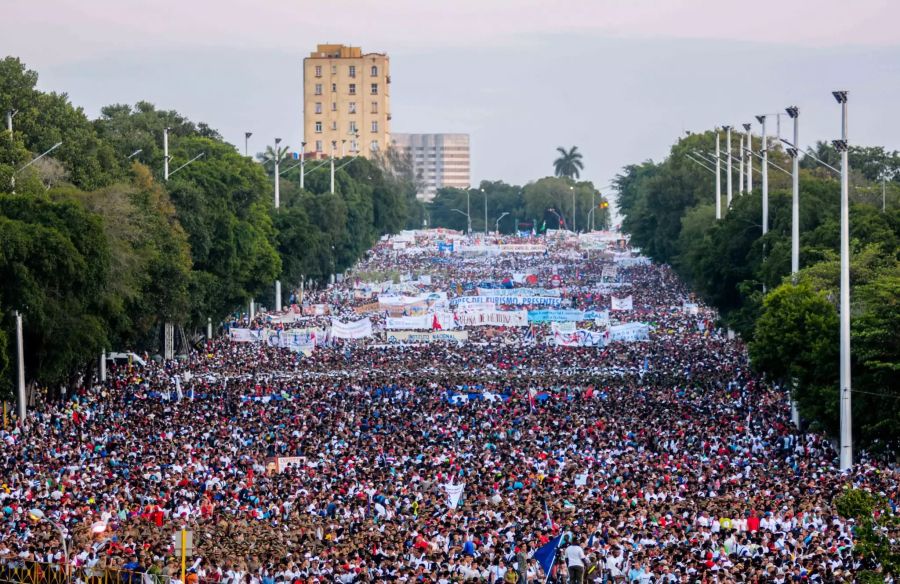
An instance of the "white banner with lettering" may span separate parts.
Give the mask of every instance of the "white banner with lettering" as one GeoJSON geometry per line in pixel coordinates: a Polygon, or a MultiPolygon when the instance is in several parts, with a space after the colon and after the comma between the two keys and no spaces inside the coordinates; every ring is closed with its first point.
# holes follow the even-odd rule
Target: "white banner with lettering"
{"type": "Polygon", "coordinates": [[[526,305],[547,306],[556,307],[560,306],[562,299],[558,297],[528,296],[501,296],[494,295],[490,296],[460,296],[455,298],[450,301],[451,305],[476,304],[490,303],[500,305],[526,305]]]}
{"type": "Polygon", "coordinates": [[[457,313],[457,321],[460,326],[504,326],[523,327],[528,325],[528,311],[522,310],[517,311],[470,312],[463,312],[457,313]]]}
{"type": "Polygon", "coordinates": [[[331,331],[332,337],[342,339],[358,339],[373,336],[371,319],[367,318],[352,322],[344,323],[332,317],[331,326],[331,331]]]}
{"type": "Polygon", "coordinates": [[[629,296],[622,298],[611,297],[611,310],[616,311],[625,311],[633,309],[633,298],[631,294],[629,296]]]}
{"type": "Polygon", "coordinates": [[[456,485],[447,482],[446,484],[442,485],[447,495],[446,503],[451,509],[456,508],[463,494],[465,484],[463,483],[456,485]]]}

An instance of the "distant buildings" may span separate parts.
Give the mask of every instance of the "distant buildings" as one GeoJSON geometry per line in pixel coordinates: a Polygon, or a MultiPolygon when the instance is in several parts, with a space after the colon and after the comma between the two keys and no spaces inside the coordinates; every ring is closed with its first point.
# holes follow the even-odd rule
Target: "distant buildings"
{"type": "Polygon", "coordinates": [[[369,158],[393,145],[402,156],[408,155],[412,163],[413,173],[420,187],[419,198],[430,202],[438,189],[444,187],[468,188],[470,184],[469,134],[390,134],[390,60],[385,53],[363,53],[361,48],[337,44],[320,44],[303,62],[303,132],[304,150],[307,158],[360,155],[369,158]]]}
{"type": "Polygon", "coordinates": [[[468,134],[406,134],[398,133],[391,136],[392,143],[401,155],[408,156],[412,164],[413,173],[420,185],[419,198],[425,201],[433,200],[437,189],[444,187],[469,188],[470,184],[470,155],[468,134]]]}
{"type": "Polygon", "coordinates": [[[383,53],[362,53],[361,48],[335,44],[319,44],[314,52],[304,59],[303,72],[303,120],[305,151],[309,157],[331,156],[333,147],[336,154],[371,156],[373,152],[384,151],[390,144],[390,73],[388,56],[383,53]]]}

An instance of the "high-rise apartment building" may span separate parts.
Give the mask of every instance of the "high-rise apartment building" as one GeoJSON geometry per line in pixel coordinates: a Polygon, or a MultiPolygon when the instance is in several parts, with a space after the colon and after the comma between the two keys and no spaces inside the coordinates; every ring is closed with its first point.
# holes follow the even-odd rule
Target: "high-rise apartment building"
{"type": "Polygon", "coordinates": [[[432,200],[439,188],[445,187],[466,188],[470,187],[470,155],[468,134],[404,134],[398,133],[391,136],[392,143],[401,155],[408,155],[413,167],[413,172],[420,186],[419,198],[426,201],[432,200]]]}
{"type": "Polygon", "coordinates": [[[357,154],[368,157],[374,152],[386,149],[390,143],[390,82],[389,57],[383,53],[362,53],[361,48],[335,44],[319,44],[314,52],[304,59],[303,107],[305,152],[311,157],[330,156],[333,146],[337,156],[357,154]]]}

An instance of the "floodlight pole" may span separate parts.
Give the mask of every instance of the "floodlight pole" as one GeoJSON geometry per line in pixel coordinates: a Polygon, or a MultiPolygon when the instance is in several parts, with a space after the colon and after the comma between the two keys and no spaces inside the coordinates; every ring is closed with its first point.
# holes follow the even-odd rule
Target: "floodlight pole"
{"type": "Polygon", "coordinates": [[[300,165],[300,186],[301,190],[305,190],[305,184],[304,180],[305,174],[304,170],[305,158],[305,150],[306,142],[301,142],[300,165]]]}
{"type": "Polygon", "coordinates": [[[834,143],[841,154],[841,170],[840,243],[841,249],[840,280],[840,461],[840,470],[845,471],[851,468],[853,463],[851,392],[850,332],[849,223],[849,172],[847,91],[837,91],[832,93],[841,106],[842,138],[834,143]]]}
{"type": "MultiPolygon", "coordinates": [[[[275,145],[274,151],[275,159],[274,164],[275,168],[274,177],[274,207],[276,211],[280,208],[280,175],[279,171],[280,155],[279,146],[281,142],[281,138],[276,137],[274,141],[275,145]]],[[[278,312],[282,311],[281,285],[280,279],[275,280],[275,311],[278,312]]]]}
{"type": "Polygon", "coordinates": [[[169,127],[164,128],[163,137],[164,161],[164,181],[167,181],[169,177],[169,158],[168,139],[168,135],[169,127]]]}
{"type": "Polygon", "coordinates": [[[716,196],[715,207],[716,219],[720,220],[722,216],[721,205],[721,179],[720,140],[719,129],[715,128],[716,136],[716,169],[715,167],[716,175],[715,183],[716,185],[716,196]]]}
{"type": "Polygon", "coordinates": [[[726,182],[727,202],[727,208],[730,209],[732,202],[733,191],[732,180],[732,159],[731,154],[732,150],[731,139],[731,125],[723,127],[726,131],[727,155],[727,178],[726,182]]]}
{"type": "Polygon", "coordinates": [[[762,129],[761,141],[762,159],[762,235],[765,236],[768,231],[768,155],[766,125],[766,115],[757,116],[757,120],[761,123],[762,129]]]}
{"type": "Polygon", "coordinates": [[[739,146],[740,150],[739,166],[738,181],[738,194],[741,195],[744,193],[744,160],[745,156],[744,149],[744,137],[743,134],[740,138],[739,146]]]}
{"type": "Polygon", "coordinates": [[[330,163],[330,194],[334,195],[335,189],[335,159],[336,141],[332,141],[332,147],[330,163]]]}
{"type": "MultiPolygon", "coordinates": [[[[799,153],[795,147],[788,150],[792,160],[792,223],[791,231],[792,235],[791,256],[791,271],[793,283],[796,283],[797,275],[799,268],[799,153]]],[[[786,110],[793,121],[793,141],[795,145],[799,143],[799,109],[793,106],[786,108],[786,110]]]]}
{"type": "MultiPolygon", "coordinates": [[[[747,193],[752,193],[753,187],[753,166],[752,157],[747,153],[747,173],[746,177],[747,193]]],[[[747,148],[748,152],[752,152],[752,141],[751,124],[749,123],[743,124],[746,134],[747,148]]]]}

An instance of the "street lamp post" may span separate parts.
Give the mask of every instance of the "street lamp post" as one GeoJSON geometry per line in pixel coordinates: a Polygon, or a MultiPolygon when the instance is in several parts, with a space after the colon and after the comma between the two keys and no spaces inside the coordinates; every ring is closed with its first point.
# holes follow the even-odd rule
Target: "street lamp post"
{"type": "MultiPolygon", "coordinates": [[[[274,165],[275,169],[274,174],[274,207],[276,211],[280,208],[280,175],[279,171],[280,155],[279,146],[281,142],[281,138],[276,137],[274,140],[275,144],[274,152],[275,158],[274,165]]],[[[282,308],[281,287],[280,279],[275,280],[275,311],[280,312],[282,308]]]]}
{"type": "MultiPolygon", "coordinates": [[[[791,256],[791,268],[792,280],[796,283],[797,274],[799,270],[799,153],[795,146],[787,150],[792,159],[792,223],[791,231],[792,235],[791,256]]],[[[799,110],[796,106],[792,106],[785,109],[793,121],[793,144],[799,144],[799,110]]]]}
{"type": "Polygon", "coordinates": [[[465,214],[467,218],[467,236],[470,236],[472,228],[471,223],[470,195],[471,189],[466,189],[467,201],[467,208],[465,214]]]}
{"type": "Polygon", "coordinates": [[[851,395],[850,332],[849,245],[849,168],[848,145],[848,116],[847,91],[836,91],[832,94],[841,106],[842,138],[833,142],[834,147],[841,153],[841,194],[840,217],[841,249],[840,280],[840,468],[843,472],[853,466],[851,395]]]}
{"type": "Polygon", "coordinates": [[[245,132],[245,156],[248,156],[248,147],[249,139],[252,135],[252,132],[245,132]]]}
{"type": "Polygon", "coordinates": [[[467,221],[467,234],[468,236],[471,232],[471,218],[469,214],[458,209],[454,208],[453,207],[452,211],[459,213],[466,217],[467,221]]]}
{"type": "Polygon", "coordinates": [[[28,515],[31,520],[37,523],[42,521],[48,523],[54,527],[58,532],[63,549],[65,565],[64,570],[64,581],[68,582],[69,578],[69,560],[68,549],[66,541],[65,533],[62,526],[46,517],[43,511],[34,507],[33,509],[29,510],[28,515]]]}
{"type": "Polygon", "coordinates": [[[720,220],[722,216],[721,207],[721,169],[720,146],[720,138],[719,129],[716,127],[716,138],[715,142],[716,150],[716,158],[715,162],[716,166],[715,170],[716,174],[715,182],[716,186],[716,194],[715,207],[716,219],[720,220]]]}
{"type": "Polygon", "coordinates": [[[487,205],[487,197],[485,189],[481,188],[480,191],[482,192],[484,199],[484,229],[486,235],[487,233],[488,222],[487,205]]]}
{"type": "Polygon", "coordinates": [[[167,181],[169,177],[169,160],[168,137],[169,127],[164,128],[163,137],[164,163],[164,181],[167,181]]]}
{"type": "Polygon", "coordinates": [[[18,412],[19,420],[24,432],[25,417],[26,415],[26,398],[25,385],[24,362],[23,321],[22,323],[22,314],[17,311],[15,312],[16,328],[17,356],[17,380],[18,412]]]}
{"type": "Polygon", "coordinates": [[[732,202],[733,189],[732,184],[732,159],[731,154],[732,150],[731,139],[731,132],[732,126],[723,126],[726,131],[727,162],[726,166],[727,170],[726,188],[727,198],[726,208],[730,209],[732,202]]]}
{"type": "Polygon", "coordinates": [[[761,142],[762,160],[762,235],[765,236],[768,231],[768,150],[767,145],[766,122],[767,115],[756,116],[762,128],[761,142]]]}
{"type": "MultiPolygon", "coordinates": [[[[753,187],[753,168],[752,157],[748,153],[747,156],[746,193],[752,193],[753,187]]],[[[748,123],[743,124],[746,134],[746,147],[748,152],[752,152],[752,144],[751,123],[748,123]]]]}
{"type": "Polygon", "coordinates": [[[334,195],[335,189],[335,161],[336,141],[332,141],[332,147],[330,165],[330,194],[334,195]]]}
{"type": "Polygon", "coordinates": [[[572,232],[575,233],[576,231],[576,202],[575,191],[574,186],[570,186],[570,190],[572,194],[572,232]]]}
{"type": "Polygon", "coordinates": [[[497,219],[495,223],[495,227],[496,227],[495,231],[499,236],[499,222],[506,216],[510,214],[509,212],[503,212],[497,219]]]}
{"type": "Polygon", "coordinates": [[[305,157],[305,150],[306,142],[301,142],[300,165],[300,186],[301,190],[305,189],[304,177],[305,175],[304,169],[305,157]]]}

